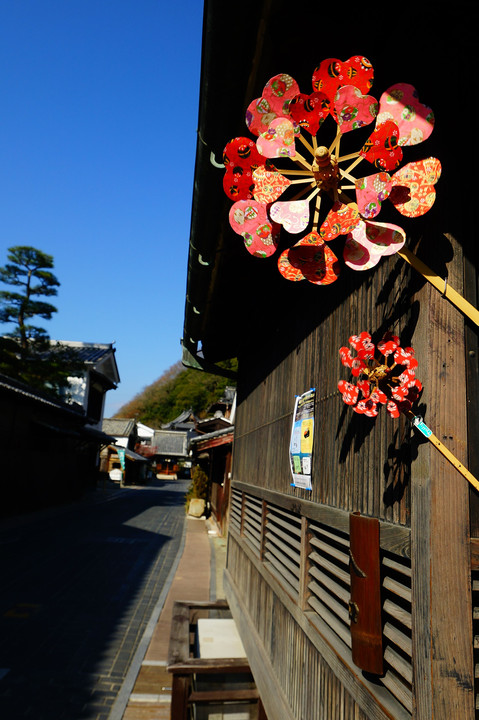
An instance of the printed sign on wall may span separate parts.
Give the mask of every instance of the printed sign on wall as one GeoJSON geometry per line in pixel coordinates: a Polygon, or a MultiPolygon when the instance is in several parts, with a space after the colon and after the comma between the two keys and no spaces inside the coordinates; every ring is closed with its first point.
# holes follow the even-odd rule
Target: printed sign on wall
{"type": "Polygon", "coordinates": [[[293,480],[293,486],[310,490],[312,489],[311,478],[311,466],[313,445],[314,425],[314,417],[315,389],[313,388],[301,395],[296,397],[293,418],[290,446],[290,461],[293,480]]]}

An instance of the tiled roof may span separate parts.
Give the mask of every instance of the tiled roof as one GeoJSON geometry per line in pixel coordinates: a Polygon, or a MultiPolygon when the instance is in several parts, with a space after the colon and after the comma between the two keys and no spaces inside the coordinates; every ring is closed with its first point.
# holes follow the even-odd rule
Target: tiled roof
{"type": "Polygon", "coordinates": [[[152,439],[151,445],[156,448],[156,454],[161,455],[188,456],[188,434],[185,432],[174,431],[156,430],[152,439]]]}
{"type": "Polygon", "coordinates": [[[90,343],[75,341],[67,341],[59,340],[61,341],[55,341],[62,345],[75,349],[79,360],[88,363],[95,363],[102,359],[103,357],[112,352],[113,348],[112,344],[100,343],[90,343]]]}
{"type": "Polygon", "coordinates": [[[102,425],[102,431],[107,434],[116,437],[129,437],[133,432],[135,425],[135,420],[130,418],[110,418],[108,419],[104,419],[102,425]]]}

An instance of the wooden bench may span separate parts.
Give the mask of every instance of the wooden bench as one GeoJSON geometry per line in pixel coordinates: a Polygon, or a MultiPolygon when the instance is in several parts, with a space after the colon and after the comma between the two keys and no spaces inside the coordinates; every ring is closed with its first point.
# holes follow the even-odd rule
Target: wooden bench
{"type": "Polygon", "coordinates": [[[228,603],[224,600],[212,602],[204,601],[200,602],[178,601],[174,602],[170,636],[168,658],[168,670],[172,675],[172,687],[171,720],[188,720],[188,706],[194,703],[217,703],[249,700],[258,702],[258,720],[267,720],[258,692],[256,688],[240,689],[201,690],[193,689],[193,680],[195,676],[247,674],[251,674],[250,666],[246,658],[228,658],[210,659],[195,657],[192,640],[192,633],[195,634],[198,616],[206,617],[211,612],[229,611],[228,603]]]}

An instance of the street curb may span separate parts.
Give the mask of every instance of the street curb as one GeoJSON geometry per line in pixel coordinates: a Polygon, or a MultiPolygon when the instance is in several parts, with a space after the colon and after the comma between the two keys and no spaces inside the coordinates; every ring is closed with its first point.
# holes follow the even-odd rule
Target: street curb
{"type": "Polygon", "coordinates": [[[135,683],[161,613],[174,578],[185,546],[187,527],[187,519],[185,514],[182,535],[179,548],[169,573],[136,651],[131,664],[107,720],[122,720],[125,711],[134,687],[135,683]]]}

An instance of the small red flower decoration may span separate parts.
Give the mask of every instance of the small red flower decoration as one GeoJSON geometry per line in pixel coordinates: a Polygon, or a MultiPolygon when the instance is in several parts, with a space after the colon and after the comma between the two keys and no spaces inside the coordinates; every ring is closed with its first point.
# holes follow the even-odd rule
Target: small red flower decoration
{"type": "Polygon", "coordinates": [[[378,413],[378,405],[386,405],[387,412],[395,419],[403,412],[410,411],[422,388],[422,384],[415,376],[415,369],[418,365],[412,347],[402,348],[398,337],[389,332],[385,334],[381,341],[375,346],[369,333],[364,332],[349,337],[349,343],[356,352],[353,356],[350,349],[345,347],[340,348],[339,353],[342,364],[349,368],[353,377],[358,378],[356,384],[342,380],[337,385],[345,403],[352,406],[355,412],[370,417],[376,417],[378,413]]]}

